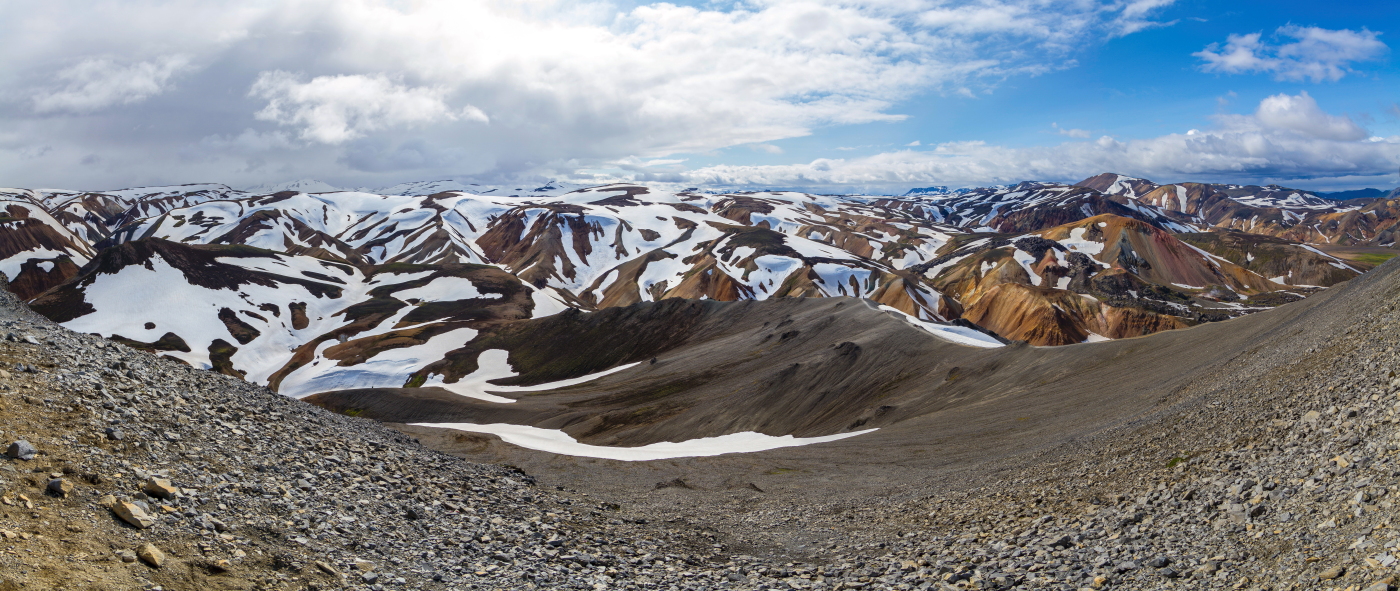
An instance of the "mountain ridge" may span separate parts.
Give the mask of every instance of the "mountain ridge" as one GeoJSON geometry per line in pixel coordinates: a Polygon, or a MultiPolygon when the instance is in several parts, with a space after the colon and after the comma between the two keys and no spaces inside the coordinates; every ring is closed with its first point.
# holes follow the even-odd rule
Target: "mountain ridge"
{"type": "Polygon", "coordinates": [[[525,190],[471,193],[437,182],[406,184],[394,191],[310,193],[291,189],[259,195],[215,185],[160,187],[102,193],[0,191],[10,208],[27,216],[14,230],[64,238],[62,251],[34,245],[25,238],[0,243],[0,259],[15,268],[13,289],[65,324],[302,396],[345,388],[428,387],[466,388],[477,370],[515,376],[519,361],[487,362],[479,342],[493,326],[576,309],[592,312],[672,299],[761,300],[798,297],[857,298],[897,311],[928,332],[989,347],[1020,339],[1035,345],[1066,345],[1170,330],[1257,312],[1356,276],[1370,267],[1276,234],[1317,237],[1321,224],[1300,235],[1298,225],[1327,217],[1340,230],[1362,228],[1387,237],[1390,206],[1382,199],[1363,206],[1337,204],[1279,187],[1168,185],[1106,173],[1073,185],[1034,182],[908,197],[815,195],[780,191],[710,192],[621,183],[584,187],[555,182],[525,190]],[[142,318],[139,310],[124,311],[123,293],[223,303],[169,318],[142,318]],[[258,277],[249,287],[200,283],[199,276],[258,277]],[[1269,212],[1269,222],[1262,222],[1238,223],[1247,212],[1269,212]],[[101,256],[133,248],[159,256],[101,256]]]}

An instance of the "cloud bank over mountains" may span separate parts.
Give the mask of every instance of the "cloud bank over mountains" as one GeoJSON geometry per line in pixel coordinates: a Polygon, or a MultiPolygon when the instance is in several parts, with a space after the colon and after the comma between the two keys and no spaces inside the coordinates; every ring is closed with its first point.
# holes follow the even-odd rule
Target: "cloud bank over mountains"
{"type": "MultiPolygon", "coordinates": [[[[0,157],[0,172],[13,184],[95,187],[209,180],[247,185],[308,176],[367,186],[427,177],[475,177],[483,180],[581,178],[598,169],[650,178],[741,183],[983,182],[1014,177],[1069,178],[1103,170],[1329,174],[1373,174],[1394,167],[1392,140],[1374,141],[1351,119],[1330,119],[1307,94],[1286,97],[1236,121],[1223,117],[1217,130],[1149,139],[1075,141],[1052,147],[1014,148],[979,142],[946,143],[856,159],[773,166],[736,164],[689,169],[678,156],[749,145],[748,154],[770,158],[784,151],[769,142],[805,136],[822,127],[903,121],[896,105],[918,94],[981,96],[1007,81],[1070,67],[1084,47],[1170,23],[1157,17],[1173,0],[969,0],[751,0],[716,10],[656,3],[624,10],[612,4],[547,0],[424,1],[406,5],[378,0],[267,2],[198,2],[177,0],[94,4],[65,1],[0,8],[0,157]],[[1342,155],[1359,156],[1349,169],[1337,160],[1342,155]]],[[[1275,46],[1249,34],[1201,51],[1206,70],[1223,73],[1269,72],[1284,78],[1336,79],[1350,72],[1350,64],[1385,53],[1376,33],[1286,27],[1277,34],[1295,41],[1275,46]]],[[[1089,132],[1071,128],[1060,132],[1077,140],[1089,132]]]]}
{"type": "Polygon", "coordinates": [[[1326,114],[1306,92],[1295,95],[1274,95],[1263,100],[1252,115],[1217,115],[1215,128],[1139,140],[1120,141],[1108,136],[1045,147],[1009,148],[979,142],[942,143],[922,151],[903,150],[854,159],[822,159],[804,164],[773,166],[717,166],[677,173],[688,182],[729,186],[774,185],[808,187],[847,185],[875,190],[887,186],[933,183],[1017,182],[1021,180],[1083,178],[1104,170],[1131,170],[1157,180],[1206,175],[1243,180],[1262,177],[1301,178],[1362,176],[1395,169],[1400,163],[1400,137],[1372,138],[1349,117],[1326,114]]]}

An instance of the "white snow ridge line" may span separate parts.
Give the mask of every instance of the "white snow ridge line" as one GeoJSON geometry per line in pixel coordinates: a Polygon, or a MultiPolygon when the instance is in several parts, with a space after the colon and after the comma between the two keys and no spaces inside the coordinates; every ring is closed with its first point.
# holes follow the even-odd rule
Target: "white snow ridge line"
{"type": "Polygon", "coordinates": [[[748,431],[720,436],[695,439],[679,442],[662,442],[636,447],[615,447],[590,445],[579,442],[561,430],[544,429],[529,426],[500,423],[491,424],[455,423],[417,423],[413,425],[496,435],[506,442],[523,448],[563,455],[627,461],[642,461],[690,457],[714,456],[733,453],[748,453],[834,441],[868,433],[878,430],[874,429],[809,438],[796,438],[791,435],[774,436],[748,431]]]}

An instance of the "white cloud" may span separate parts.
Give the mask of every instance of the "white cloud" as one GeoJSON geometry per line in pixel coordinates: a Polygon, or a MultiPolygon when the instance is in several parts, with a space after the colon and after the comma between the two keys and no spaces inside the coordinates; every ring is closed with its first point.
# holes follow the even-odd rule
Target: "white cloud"
{"type": "Polygon", "coordinates": [[[136,103],[166,91],[170,86],[170,79],[176,74],[190,69],[190,57],[180,55],[162,57],[153,61],[145,61],[123,65],[109,58],[89,58],[61,70],[55,76],[64,86],[36,92],[32,98],[33,110],[39,113],[68,112],[73,113],[90,113],[113,105],[136,103]]]}
{"type": "Polygon", "coordinates": [[[780,147],[772,144],[762,143],[757,144],[750,144],[748,148],[770,154],[781,154],[785,151],[780,147]]]}
{"type": "Polygon", "coordinates": [[[1228,74],[1249,73],[1272,73],[1278,80],[1322,82],[1339,80],[1352,70],[1353,63],[1377,60],[1388,52],[1388,47],[1378,39],[1380,33],[1363,28],[1359,32],[1348,29],[1335,30],[1290,25],[1278,28],[1274,37],[1294,39],[1289,43],[1271,45],[1263,41],[1261,33],[1229,35],[1224,48],[1215,43],[1192,55],[1203,59],[1202,71],[1228,74]]]}
{"type": "Polygon", "coordinates": [[[1056,131],[1060,135],[1076,138],[1086,139],[1090,137],[1090,132],[1086,130],[1070,128],[1068,129],[1059,127],[1057,123],[1052,122],[1052,126],[1056,131]]]}
{"type": "Polygon", "coordinates": [[[1340,141],[1355,141],[1367,138],[1369,133],[1346,116],[1335,116],[1323,112],[1314,99],[1304,91],[1297,96],[1282,94],[1268,97],[1261,102],[1254,116],[1260,124],[1273,128],[1293,130],[1315,138],[1340,141]]]}
{"type": "Polygon", "coordinates": [[[1152,20],[1150,17],[1153,13],[1174,3],[1175,0],[1131,0],[1122,5],[1120,15],[1113,21],[1116,28],[1113,32],[1115,36],[1124,36],[1151,28],[1174,25],[1177,21],[1160,22],[1152,20]]]}
{"type": "Polygon", "coordinates": [[[387,128],[456,120],[461,117],[481,122],[489,120],[479,108],[469,106],[455,112],[443,100],[446,90],[439,87],[408,87],[394,82],[382,74],[373,76],[359,75],[321,76],[304,83],[295,75],[281,71],[263,72],[252,86],[248,95],[268,100],[267,105],[255,115],[258,119],[301,128],[300,135],[303,139],[329,144],[339,144],[362,136],[366,133],[387,128]]]}
{"type": "Polygon", "coordinates": [[[1018,148],[992,145],[980,141],[943,143],[925,151],[898,151],[851,159],[820,159],[804,164],[765,166],[712,166],[683,173],[689,182],[733,186],[812,186],[848,185],[874,187],[928,183],[943,184],[1010,182],[1028,179],[1075,181],[1107,170],[1150,178],[1228,179],[1265,181],[1273,179],[1383,175],[1400,166],[1400,138],[1370,139],[1352,120],[1322,112],[1311,97],[1303,93],[1297,96],[1279,95],[1264,99],[1254,114],[1219,117],[1217,128],[1136,140],[1120,140],[1107,136],[1088,142],[1071,142],[1055,146],[1018,148]]]}
{"type": "Polygon", "coordinates": [[[904,145],[907,147],[913,147],[922,146],[921,141],[917,140],[916,140],[904,145]]]}
{"type": "MultiPolygon", "coordinates": [[[[895,105],[925,93],[981,98],[1008,80],[1071,67],[1076,56],[1157,13],[1166,0],[754,0],[702,3],[700,8],[669,3],[547,0],[334,0],[264,1],[128,0],[119,3],[52,0],[0,8],[0,96],[39,87],[23,96],[23,114],[0,102],[0,127],[25,126],[25,133],[56,145],[55,154],[101,151],[106,169],[126,175],[109,183],[180,181],[187,177],[256,185],[268,179],[238,177],[255,147],[263,144],[289,177],[346,178],[346,184],[388,184],[407,174],[519,176],[594,166],[628,156],[656,158],[802,137],[821,127],[904,120],[895,105]],[[99,114],[109,118],[77,130],[33,119],[34,112],[94,112],[120,103],[133,106],[99,114]],[[263,135],[282,130],[295,146],[254,137],[220,147],[200,141],[206,137],[237,138],[248,127],[263,135]],[[162,163],[189,151],[201,154],[198,167],[173,168],[162,163]],[[131,149],[135,128],[141,128],[141,158],[131,149]],[[139,102],[162,92],[161,110],[139,102]],[[141,126],[159,118],[159,130],[141,126]]],[[[17,181],[41,175],[33,166],[5,167],[0,161],[0,174],[17,181]]],[[[66,178],[57,157],[45,177],[66,178]]]]}
{"type": "Polygon", "coordinates": [[[1045,0],[1034,2],[1023,2],[999,0],[975,0],[961,3],[933,2],[931,6],[916,10],[919,24],[932,30],[958,37],[995,37],[1021,39],[1066,49],[1092,33],[1101,33],[1110,36],[1122,36],[1148,28],[1170,24],[1150,20],[1152,14],[1172,4],[1176,0],[1118,0],[1107,2],[1091,2],[1072,0],[1045,0]]]}

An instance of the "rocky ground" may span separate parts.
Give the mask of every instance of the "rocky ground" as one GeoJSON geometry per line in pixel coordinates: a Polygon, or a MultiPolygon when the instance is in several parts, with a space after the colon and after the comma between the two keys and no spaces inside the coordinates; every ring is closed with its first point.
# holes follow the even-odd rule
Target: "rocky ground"
{"type": "Polygon", "coordinates": [[[707,494],[677,485],[644,494],[559,490],[510,467],[475,464],[422,447],[414,439],[369,421],[336,415],[228,377],[196,370],[54,326],[7,301],[0,322],[0,439],[13,457],[0,458],[0,589],[948,589],[1392,589],[1400,555],[1396,514],[1400,344],[1399,276],[1393,263],[1350,283],[1343,297],[1176,392],[1152,414],[1091,437],[931,487],[907,488],[879,497],[793,502],[754,490],[707,494]],[[779,538],[808,540],[801,552],[776,552],[779,538]]]}
{"type": "Polygon", "coordinates": [[[9,452],[0,462],[0,589],[424,589],[591,588],[616,582],[674,584],[716,567],[709,540],[690,532],[625,522],[613,516],[615,507],[594,502],[584,495],[542,490],[531,477],[509,467],[472,464],[423,448],[404,436],[366,420],[335,415],[226,376],[196,370],[87,335],[74,334],[24,312],[8,300],[0,334],[0,437],[9,452]]]}
{"type": "Polygon", "coordinates": [[[782,566],[755,559],[744,566],[751,586],[810,588],[924,588],[928,587],[1058,589],[1320,589],[1382,591],[1394,589],[1400,567],[1400,520],[1394,506],[1399,488],[1400,336],[1400,273],[1391,265],[1355,281],[1345,296],[1274,332],[1273,337],[1162,401],[1155,413],[1094,437],[1019,459],[1017,469],[969,471],[936,490],[905,489],[891,495],[793,507],[760,494],[689,495],[684,504],[650,495],[633,497],[639,511],[667,518],[700,519],[721,530],[737,533],[729,542],[746,548],[792,547],[791,538],[808,541],[808,567],[782,566]]]}

